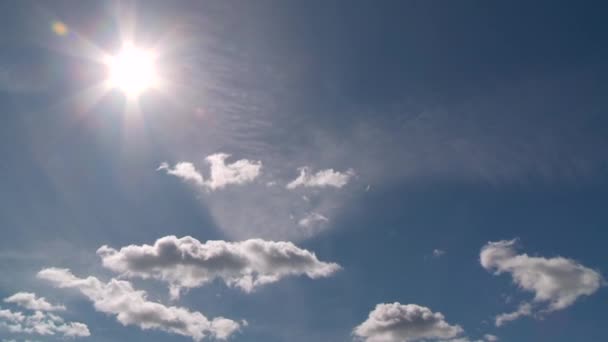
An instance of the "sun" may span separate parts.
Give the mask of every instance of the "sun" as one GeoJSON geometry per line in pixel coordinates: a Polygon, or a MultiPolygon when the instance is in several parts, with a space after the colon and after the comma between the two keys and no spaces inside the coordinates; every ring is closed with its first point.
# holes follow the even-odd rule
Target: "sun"
{"type": "Polygon", "coordinates": [[[155,88],[159,86],[159,78],[156,63],[156,57],[154,52],[137,47],[127,42],[116,55],[109,57],[106,63],[108,70],[108,80],[110,87],[119,89],[128,97],[132,98],[137,97],[147,90],[155,88]]]}

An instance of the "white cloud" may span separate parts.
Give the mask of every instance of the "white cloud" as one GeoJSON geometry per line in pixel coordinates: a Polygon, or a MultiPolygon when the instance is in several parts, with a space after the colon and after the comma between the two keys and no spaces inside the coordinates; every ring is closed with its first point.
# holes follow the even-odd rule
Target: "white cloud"
{"type": "Polygon", "coordinates": [[[49,281],[55,286],[61,288],[73,288],[78,290],[92,301],[96,310],[105,313],[116,315],[117,320],[124,325],[134,325],[144,329],[155,329],[190,337],[198,342],[208,335],[218,339],[225,339],[241,328],[237,322],[221,317],[217,317],[210,321],[201,312],[192,312],[185,308],[165,305],[156,302],[148,301],[146,291],[133,289],[131,282],[113,279],[105,283],[94,277],[80,278],[74,276],[68,269],[49,268],[39,271],[38,277],[49,281]]]}
{"type": "Polygon", "coordinates": [[[434,249],[432,253],[433,255],[433,257],[438,258],[442,257],[446,252],[444,250],[438,249],[434,249]]]}
{"type": "MultiPolygon", "coordinates": [[[[492,271],[496,274],[509,273],[516,284],[525,291],[534,293],[533,304],[548,304],[542,312],[549,312],[563,309],[571,305],[579,298],[583,296],[588,296],[596,292],[604,284],[600,273],[584,266],[573,260],[561,257],[546,258],[540,257],[531,257],[526,254],[516,254],[515,244],[516,240],[504,241],[490,242],[483,247],[480,254],[481,265],[486,269],[492,271]]],[[[496,321],[496,325],[525,316],[532,315],[533,308],[529,307],[524,303],[518,310],[512,313],[499,315],[496,321]]]]}
{"type": "Polygon", "coordinates": [[[314,253],[296,246],[290,242],[280,242],[252,239],[239,242],[213,241],[201,242],[191,237],[178,238],[174,236],[167,236],[157,240],[153,245],[129,245],[118,250],[105,246],[100,247],[97,252],[105,267],[127,277],[153,278],[169,282],[173,298],[179,296],[180,289],[198,287],[215,279],[221,279],[229,286],[233,286],[249,292],[262,285],[272,283],[290,275],[306,275],[311,278],[328,277],[340,269],[339,264],[320,262],[314,253]]]}
{"type": "Polygon", "coordinates": [[[226,164],[226,159],[231,155],[222,153],[219,153],[208,156],[206,160],[210,165],[211,180],[208,182],[208,186],[212,189],[219,189],[231,184],[243,184],[253,181],[260,174],[263,162],[244,159],[238,160],[230,164],[226,164]]]}
{"type": "Polygon", "coordinates": [[[10,333],[17,334],[28,334],[48,336],[61,335],[65,337],[85,337],[90,335],[87,325],[79,322],[65,322],[64,319],[50,312],[36,311],[31,314],[5,309],[0,309],[0,328],[7,329],[10,333]]]}
{"type": "Polygon", "coordinates": [[[513,312],[500,314],[495,317],[495,324],[498,328],[508,322],[513,321],[519,318],[526,316],[530,316],[534,313],[532,311],[533,309],[532,304],[524,302],[520,304],[517,310],[513,312]]]}
{"type": "Polygon", "coordinates": [[[463,329],[457,325],[451,325],[445,321],[444,317],[440,312],[434,313],[429,308],[413,304],[404,305],[396,302],[391,304],[387,303],[378,304],[373,311],[371,311],[367,320],[354,329],[353,334],[357,337],[367,342],[405,342],[439,340],[447,340],[452,339],[463,333],[463,329]]]}
{"type": "Polygon", "coordinates": [[[315,212],[310,212],[312,213],[309,213],[304,217],[298,221],[298,225],[299,225],[306,228],[313,228],[316,226],[320,225],[329,221],[328,218],[323,215],[320,214],[315,212]]]}
{"type": "Polygon", "coordinates": [[[296,179],[287,184],[287,189],[294,189],[300,186],[309,187],[333,187],[340,188],[347,184],[351,178],[355,175],[354,170],[349,169],[345,172],[334,171],[333,169],[329,169],[321,170],[314,174],[310,170],[308,167],[302,167],[298,169],[300,173],[296,179]]]}
{"type": "Polygon", "coordinates": [[[61,305],[53,305],[46,301],[44,297],[37,298],[36,294],[32,293],[24,292],[18,292],[11,296],[4,299],[4,302],[8,303],[12,303],[20,306],[30,310],[49,311],[60,311],[65,310],[65,306],[61,305]]]}
{"type": "Polygon", "coordinates": [[[179,162],[172,168],[164,161],[158,168],[157,170],[166,170],[167,174],[173,175],[177,177],[182,178],[183,180],[192,182],[197,185],[204,187],[205,183],[202,175],[198,172],[193,164],[188,162],[179,162]]]}
{"type": "Polygon", "coordinates": [[[484,340],[488,342],[495,342],[499,341],[499,338],[497,336],[490,334],[485,334],[484,336],[484,340]]]}
{"type": "Polygon", "coordinates": [[[161,163],[157,170],[164,170],[169,174],[180,178],[211,190],[221,189],[229,185],[235,185],[249,183],[259,176],[262,166],[262,162],[243,159],[238,160],[232,163],[226,163],[226,159],[230,157],[230,154],[218,153],[206,157],[205,160],[210,166],[210,178],[205,180],[203,176],[191,162],[179,162],[173,168],[166,162],[161,163]]]}

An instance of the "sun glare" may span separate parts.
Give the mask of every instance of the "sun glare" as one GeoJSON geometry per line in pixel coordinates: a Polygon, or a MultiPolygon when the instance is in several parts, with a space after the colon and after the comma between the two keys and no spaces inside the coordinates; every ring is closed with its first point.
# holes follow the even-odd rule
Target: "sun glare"
{"type": "Polygon", "coordinates": [[[122,49],[117,55],[110,57],[107,63],[109,75],[108,80],[112,88],[117,88],[124,92],[129,97],[136,97],[147,90],[159,86],[159,80],[155,63],[155,56],[153,52],[138,48],[131,44],[125,44],[122,49]]]}

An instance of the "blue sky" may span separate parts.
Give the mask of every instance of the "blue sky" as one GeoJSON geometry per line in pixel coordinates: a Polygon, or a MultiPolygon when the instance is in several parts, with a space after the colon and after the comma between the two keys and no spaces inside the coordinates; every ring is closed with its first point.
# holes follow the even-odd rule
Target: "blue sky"
{"type": "Polygon", "coordinates": [[[231,341],[600,341],[604,338],[608,295],[605,288],[608,190],[607,47],[604,3],[448,1],[141,1],[137,2],[7,1],[0,4],[0,161],[0,341],[124,341],[200,341],[226,338],[231,341]],[[163,85],[132,96],[115,85],[100,91],[110,72],[99,56],[118,54],[130,23],[132,44],[154,50],[163,85]]]}

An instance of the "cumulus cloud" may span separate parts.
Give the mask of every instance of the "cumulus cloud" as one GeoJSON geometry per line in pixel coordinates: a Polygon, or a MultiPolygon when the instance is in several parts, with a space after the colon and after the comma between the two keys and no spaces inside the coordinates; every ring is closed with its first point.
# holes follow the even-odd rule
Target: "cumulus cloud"
{"type": "Polygon", "coordinates": [[[321,170],[316,173],[312,173],[309,167],[302,167],[298,169],[300,171],[299,176],[294,180],[287,184],[287,189],[294,189],[301,186],[306,187],[333,187],[340,188],[347,184],[351,178],[355,175],[354,170],[350,169],[344,172],[335,171],[332,169],[321,170]]]}
{"type": "Polygon", "coordinates": [[[62,318],[50,312],[36,311],[31,314],[0,308],[0,328],[6,329],[11,333],[27,334],[36,335],[49,336],[60,335],[66,337],[85,337],[90,335],[87,325],[79,322],[67,322],[62,318]]]}
{"type": "Polygon", "coordinates": [[[210,189],[218,189],[230,184],[243,184],[253,181],[260,174],[263,162],[244,159],[238,160],[230,164],[226,164],[226,159],[231,155],[222,153],[219,153],[208,156],[206,160],[210,165],[211,180],[208,182],[210,189]]]}
{"type": "Polygon", "coordinates": [[[161,163],[157,170],[164,170],[166,173],[206,188],[212,190],[220,189],[233,184],[235,185],[249,183],[259,176],[262,166],[262,162],[243,159],[238,160],[232,163],[225,163],[230,156],[229,154],[217,153],[206,157],[205,160],[210,166],[210,178],[206,180],[191,162],[179,162],[173,168],[166,162],[161,163]]]}
{"type": "MultiPolygon", "coordinates": [[[[532,257],[525,254],[517,254],[515,246],[516,240],[504,240],[496,242],[490,242],[483,247],[480,254],[480,262],[484,268],[497,274],[509,273],[515,283],[523,290],[534,294],[533,305],[546,305],[542,312],[549,312],[563,309],[571,305],[579,298],[583,296],[588,296],[596,292],[602,285],[604,281],[600,273],[584,266],[571,259],[560,257],[547,258],[541,257],[532,257]]],[[[523,303],[516,312],[496,316],[496,325],[501,325],[508,321],[514,320],[520,317],[533,315],[534,306],[523,303]]]]}
{"type": "Polygon", "coordinates": [[[237,287],[249,293],[261,285],[277,282],[286,276],[303,275],[313,278],[328,277],[340,269],[338,264],[319,261],[314,253],[296,246],[290,242],[280,242],[252,239],[239,242],[209,241],[203,243],[191,237],[178,238],[174,236],[167,236],[157,240],[153,245],[130,245],[117,250],[107,246],[100,247],[97,252],[102,259],[104,267],[128,277],[153,278],[169,282],[172,296],[177,298],[181,289],[198,287],[215,279],[221,279],[229,286],[237,287]]]}
{"type": "Polygon", "coordinates": [[[444,315],[438,312],[434,313],[429,308],[413,304],[408,304],[404,305],[397,302],[391,304],[387,303],[378,304],[373,311],[371,311],[367,320],[354,329],[353,334],[362,340],[368,342],[401,342],[451,340],[455,339],[459,335],[463,333],[463,329],[457,325],[452,325],[446,322],[444,315]]]}
{"type": "Polygon", "coordinates": [[[57,268],[48,268],[40,271],[37,276],[52,283],[55,287],[64,288],[73,288],[78,290],[93,302],[95,309],[104,313],[116,315],[117,320],[125,326],[130,325],[138,326],[142,329],[154,329],[189,337],[198,342],[208,335],[218,339],[226,339],[240,328],[239,324],[232,320],[220,317],[209,320],[199,312],[193,312],[185,308],[173,306],[166,306],[156,302],[148,301],[146,291],[134,289],[131,283],[127,281],[112,279],[106,284],[95,277],[79,278],[72,274],[70,270],[57,268]]]}
{"type": "Polygon", "coordinates": [[[30,310],[49,311],[60,311],[65,310],[65,306],[61,305],[53,305],[48,302],[44,297],[37,298],[35,293],[22,292],[18,292],[11,296],[4,299],[4,302],[8,303],[12,303],[20,306],[30,310]]]}

